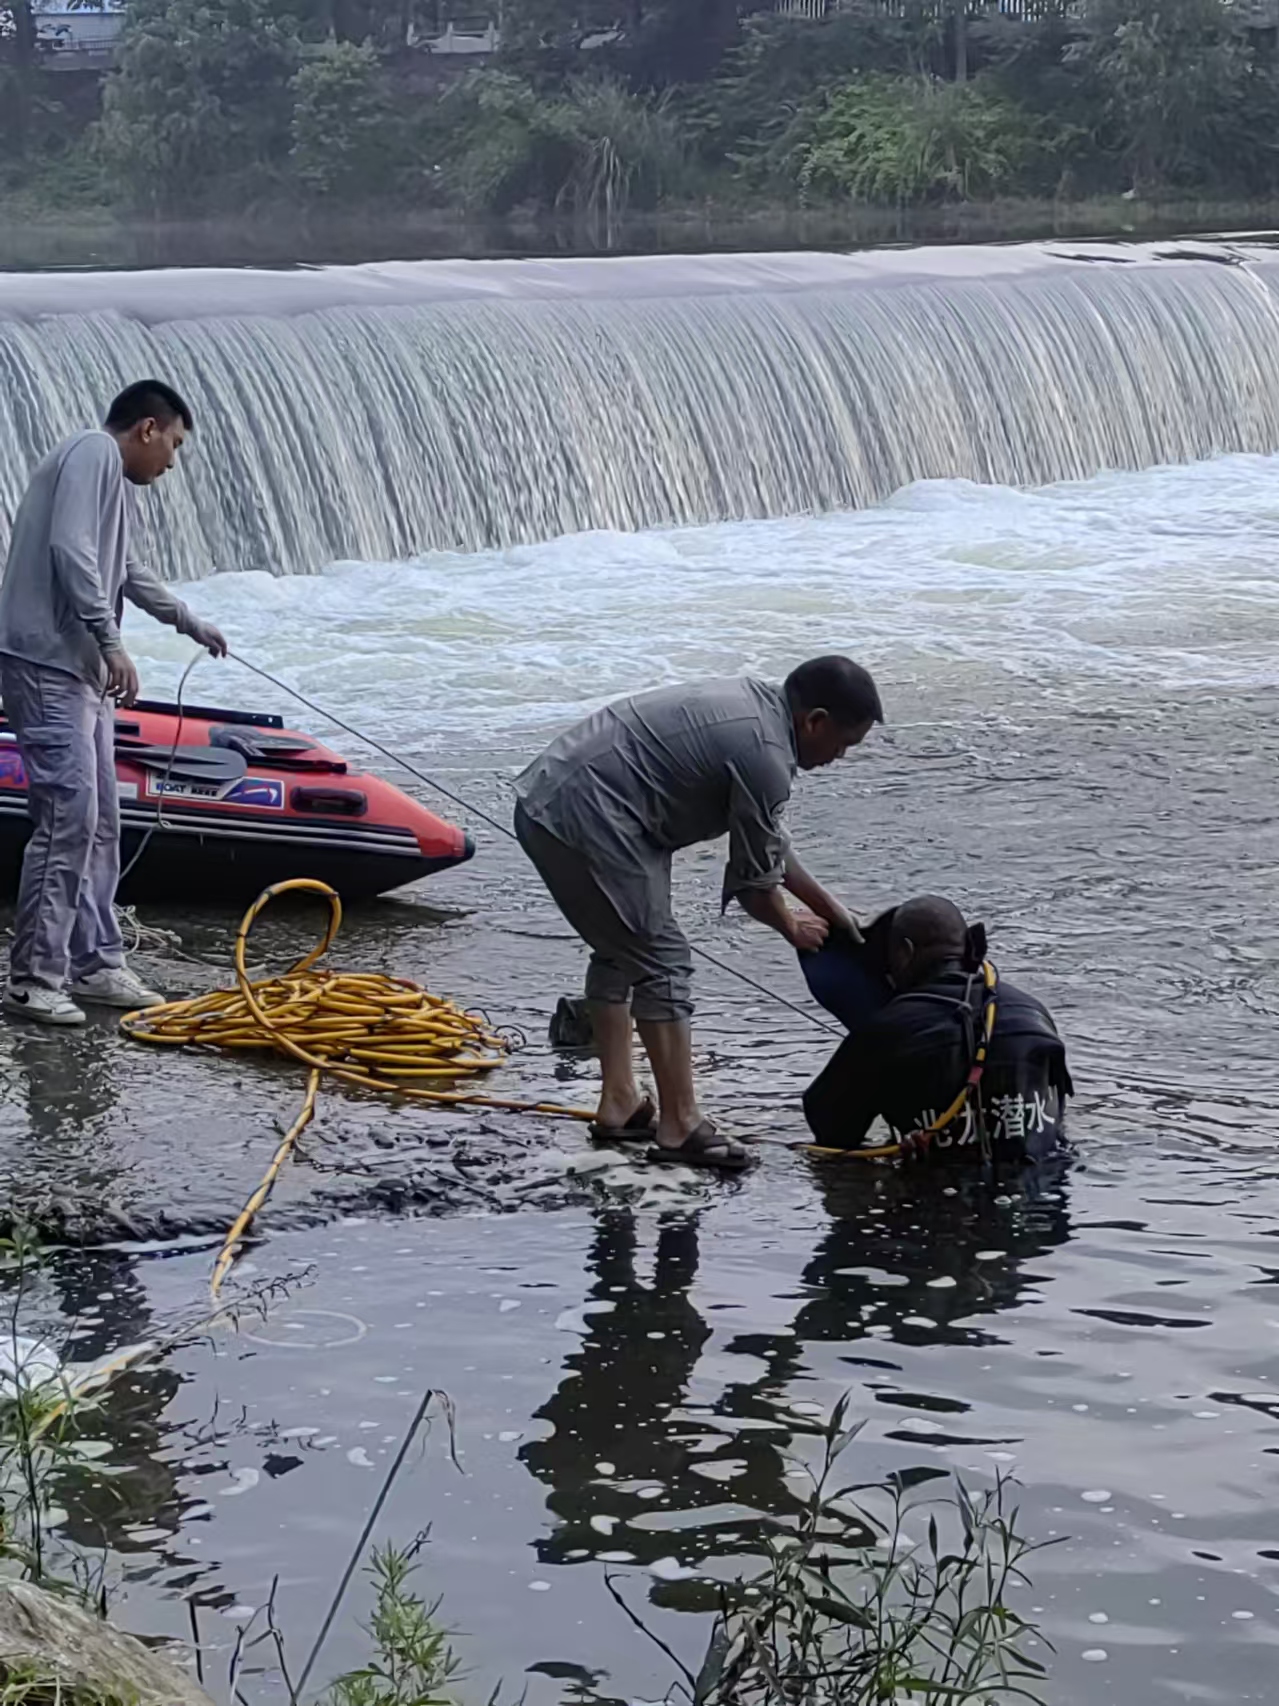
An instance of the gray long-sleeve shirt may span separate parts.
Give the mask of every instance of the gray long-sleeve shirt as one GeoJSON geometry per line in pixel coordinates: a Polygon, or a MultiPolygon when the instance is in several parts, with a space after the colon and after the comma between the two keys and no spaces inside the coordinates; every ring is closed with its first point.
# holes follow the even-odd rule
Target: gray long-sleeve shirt
{"type": "Polygon", "coordinates": [[[0,653],[77,676],[98,688],[105,682],[104,655],[122,649],[119,624],[125,597],[154,617],[188,635],[200,625],[187,606],[131,554],[133,493],[125,478],[119,446],[108,432],[93,429],[76,435],[53,450],[36,468],[14,519],[7,563],[0,591],[0,653]]]}
{"type": "Polygon", "coordinates": [[[742,892],[777,887],[783,880],[788,840],[782,819],[797,767],[793,720],[783,689],[753,678],[710,681],[644,693],[603,708],[561,735],[517,780],[517,791],[528,816],[549,833],[586,855],[625,919],[635,927],[652,869],[676,850],[729,834],[724,903],[742,892]]]}

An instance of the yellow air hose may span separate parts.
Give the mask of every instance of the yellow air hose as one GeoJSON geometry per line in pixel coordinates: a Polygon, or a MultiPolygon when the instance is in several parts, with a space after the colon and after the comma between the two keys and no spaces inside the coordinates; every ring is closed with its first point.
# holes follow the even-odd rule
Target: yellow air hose
{"type": "Polygon", "coordinates": [[[483,1020],[409,981],[378,974],[349,974],[313,969],[332,944],[342,923],[339,895],[320,880],[301,878],[274,884],[258,896],[241,921],[233,947],[237,988],[129,1013],[120,1021],[125,1034],[137,1041],[165,1045],[261,1050],[291,1057],[310,1069],[302,1110],[281,1141],[264,1176],[229,1231],[213,1269],[211,1291],[215,1300],[253,1219],[264,1204],[297,1139],[313,1117],[320,1084],[325,1075],[365,1090],[441,1105],[461,1105],[590,1121],[590,1111],[547,1103],[533,1103],[442,1086],[488,1073],[506,1062],[508,1046],[483,1020]],[[252,983],[246,969],[248,936],[261,913],[274,898],[288,892],[313,892],[328,900],[331,915],[322,941],[280,977],[252,983]]]}

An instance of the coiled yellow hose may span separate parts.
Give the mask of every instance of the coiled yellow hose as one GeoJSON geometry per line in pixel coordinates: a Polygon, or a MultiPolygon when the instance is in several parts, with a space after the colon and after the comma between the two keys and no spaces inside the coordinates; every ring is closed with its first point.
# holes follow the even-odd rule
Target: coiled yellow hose
{"type": "Polygon", "coordinates": [[[359,1088],[436,1104],[473,1106],[588,1121],[595,1117],[589,1110],[502,1098],[441,1086],[488,1073],[506,1061],[507,1044],[480,1018],[406,980],[375,974],[348,974],[313,970],[332,944],[342,922],[341,900],[335,891],[317,879],[299,878],[275,884],[261,893],[244,915],[236,935],[233,955],[238,988],[131,1012],[121,1020],[122,1029],[133,1040],[161,1045],[260,1050],[290,1056],[310,1069],[303,1109],[279,1145],[268,1170],[229,1231],[214,1268],[210,1289],[216,1299],[247,1229],[268,1196],[297,1139],[313,1116],[319,1087],[325,1075],[359,1088]],[[247,940],[261,912],[277,895],[309,890],[327,899],[331,913],[323,940],[282,976],[253,983],[247,973],[247,940]]]}

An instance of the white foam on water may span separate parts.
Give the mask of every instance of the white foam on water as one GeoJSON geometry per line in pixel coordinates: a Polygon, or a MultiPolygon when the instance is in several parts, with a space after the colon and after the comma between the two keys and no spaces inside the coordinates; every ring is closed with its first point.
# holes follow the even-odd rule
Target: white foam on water
{"type": "Polygon", "coordinates": [[[691,1465],[691,1472],[706,1479],[719,1482],[727,1482],[748,1472],[748,1464],[743,1460],[718,1460],[710,1462],[691,1465]]]}
{"type": "MultiPolygon", "coordinates": [[[[878,507],[853,513],[635,534],[593,533],[469,556],[436,553],[413,564],[342,564],[315,578],[224,573],[189,588],[190,602],[222,625],[236,647],[372,734],[412,752],[498,734],[531,741],[599,702],[646,685],[748,668],[774,674],[813,650],[848,649],[891,675],[924,676],[941,694],[977,676],[998,678],[1001,704],[1043,693],[1066,704],[1094,699],[1099,681],[1114,688],[1271,684],[1279,651],[1279,576],[1273,552],[1273,501],[1279,458],[1236,456],[1190,466],[1120,473],[1029,491],[950,480],[912,486],[878,507]],[[642,667],[637,669],[635,633],[645,634],[642,667]]],[[[280,710],[294,726],[316,719],[232,662],[199,668],[188,691],[200,699],[280,710]]],[[[190,643],[132,614],[127,629],[150,693],[173,691],[190,643]]]]}
{"type": "Polygon", "coordinates": [[[232,1471],[234,1485],[219,1489],[220,1496],[225,1497],[239,1496],[250,1491],[260,1483],[261,1475],[258,1469],[245,1466],[232,1471]]]}

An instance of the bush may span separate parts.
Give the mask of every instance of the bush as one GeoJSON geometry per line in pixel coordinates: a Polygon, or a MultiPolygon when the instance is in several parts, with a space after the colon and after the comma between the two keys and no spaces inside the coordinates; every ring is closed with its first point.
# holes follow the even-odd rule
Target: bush
{"type": "Polygon", "coordinates": [[[935,16],[924,18],[919,7],[905,6],[900,16],[861,0],[822,22],[767,15],[746,20],[741,45],[730,55],[720,76],[691,100],[691,114],[703,152],[710,160],[732,159],[750,178],[763,181],[784,173],[796,146],[806,140],[826,92],[852,79],[877,72],[900,75],[926,68],[940,43],[941,28],[935,16]]]}
{"type": "Polygon", "coordinates": [[[811,138],[798,157],[799,184],[805,193],[900,205],[1011,191],[1041,147],[1033,118],[982,79],[966,84],[943,83],[933,78],[869,76],[847,84],[833,93],[812,124],[811,138]]]}
{"type": "Polygon", "coordinates": [[[683,144],[677,124],[664,101],[645,101],[608,77],[581,77],[570,80],[561,93],[544,98],[525,80],[507,73],[489,71],[474,73],[446,97],[444,105],[452,122],[448,183],[463,205],[475,211],[502,213],[525,204],[543,211],[568,211],[580,218],[610,224],[634,207],[651,207],[676,184],[683,165],[683,144]]]}

